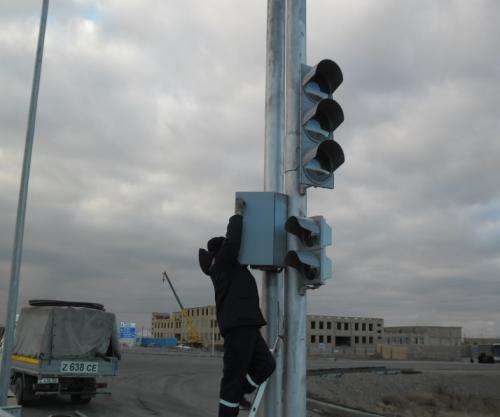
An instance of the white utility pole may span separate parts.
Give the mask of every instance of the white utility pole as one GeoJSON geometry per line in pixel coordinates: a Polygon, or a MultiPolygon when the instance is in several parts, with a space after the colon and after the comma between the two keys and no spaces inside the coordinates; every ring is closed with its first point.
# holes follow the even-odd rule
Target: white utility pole
{"type": "Polygon", "coordinates": [[[14,337],[18,297],[20,273],[23,245],[23,240],[31,160],[32,154],[39,88],[41,72],[46,24],[49,4],[49,0],[43,0],[34,72],[31,95],[25,147],[17,213],[11,271],[4,340],[4,346],[0,369],[0,407],[5,406],[7,402],[8,390],[10,383],[11,359],[11,355],[14,345],[14,337]]]}
{"type": "MultiPolygon", "coordinates": [[[[265,155],[264,178],[264,191],[284,193],[284,150],[285,128],[285,106],[284,79],[285,57],[285,0],[268,0],[266,58],[265,126],[265,155]]],[[[263,295],[263,307],[267,323],[267,329],[266,339],[270,347],[275,342],[283,327],[284,298],[283,289],[283,272],[264,271],[262,289],[263,295]]],[[[266,417],[283,417],[282,395],[283,383],[283,350],[278,348],[275,353],[276,365],[275,372],[271,375],[265,396],[264,408],[266,417]]]]}
{"type": "MultiPolygon", "coordinates": [[[[307,194],[301,194],[299,188],[299,132],[301,131],[300,108],[301,80],[301,65],[306,63],[306,0],[287,0],[286,5],[286,94],[286,132],[285,175],[286,193],[288,197],[288,217],[293,216],[307,217],[307,194]]],[[[284,392],[284,415],[288,417],[306,417],[306,292],[301,290],[301,273],[296,269],[286,266],[285,275],[285,348],[284,392]]],[[[287,242],[288,251],[299,249],[297,239],[288,233],[287,242]]]]}

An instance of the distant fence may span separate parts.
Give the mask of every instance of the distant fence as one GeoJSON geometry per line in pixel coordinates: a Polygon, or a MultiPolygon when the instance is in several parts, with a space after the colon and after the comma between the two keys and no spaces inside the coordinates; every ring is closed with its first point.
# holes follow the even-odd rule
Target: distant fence
{"type": "Polygon", "coordinates": [[[143,337],[145,338],[140,338],[138,342],[139,345],[145,347],[175,347],[177,344],[177,340],[174,338],[151,338],[143,337]]]}

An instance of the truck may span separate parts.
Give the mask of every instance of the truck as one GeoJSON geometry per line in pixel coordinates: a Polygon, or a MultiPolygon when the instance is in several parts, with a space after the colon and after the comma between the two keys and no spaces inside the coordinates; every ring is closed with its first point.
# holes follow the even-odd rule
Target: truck
{"type": "Polygon", "coordinates": [[[104,306],[96,303],[50,300],[31,300],[28,307],[22,309],[16,327],[16,334],[14,348],[12,354],[11,383],[19,405],[44,395],[69,395],[73,404],[88,404],[97,393],[99,389],[108,387],[106,382],[98,382],[98,378],[116,376],[121,356],[115,314],[105,311],[104,306]]]}
{"type": "Polygon", "coordinates": [[[493,343],[491,344],[483,344],[478,346],[477,353],[478,363],[500,363],[500,343],[493,343]]]}

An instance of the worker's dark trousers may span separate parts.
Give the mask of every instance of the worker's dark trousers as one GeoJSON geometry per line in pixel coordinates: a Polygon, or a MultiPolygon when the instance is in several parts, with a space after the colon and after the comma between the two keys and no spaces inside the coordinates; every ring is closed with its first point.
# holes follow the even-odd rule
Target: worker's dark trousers
{"type": "Polygon", "coordinates": [[[261,335],[258,327],[248,326],[250,327],[240,327],[230,330],[224,337],[224,356],[223,360],[224,366],[220,389],[219,417],[233,417],[238,415],[239,409],[239,402],[243,395],[251,392],[255,389],[272,374],[275,368],[275,360],[268,347],[261,335]]]}

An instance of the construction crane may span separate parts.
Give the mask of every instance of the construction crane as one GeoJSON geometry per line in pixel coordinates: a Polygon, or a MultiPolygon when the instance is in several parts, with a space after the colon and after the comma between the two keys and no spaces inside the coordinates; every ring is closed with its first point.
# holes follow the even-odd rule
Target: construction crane
{"type": "Polygon", "coordinates": [[[203,346],[203,340],[200,335],[193,323],[191,318],[188,313],[188,309],[184,308],[184,307],[178,296],[176,291],[170,279],[164,270],[162,279],[163,283],[168,282],[173,293],[178,303],[181,310],[181,320],[185,323],[187,331],[187,340],[181,340],[181,344],[185,344],[190,346],[199,347],[203,346]]]}

